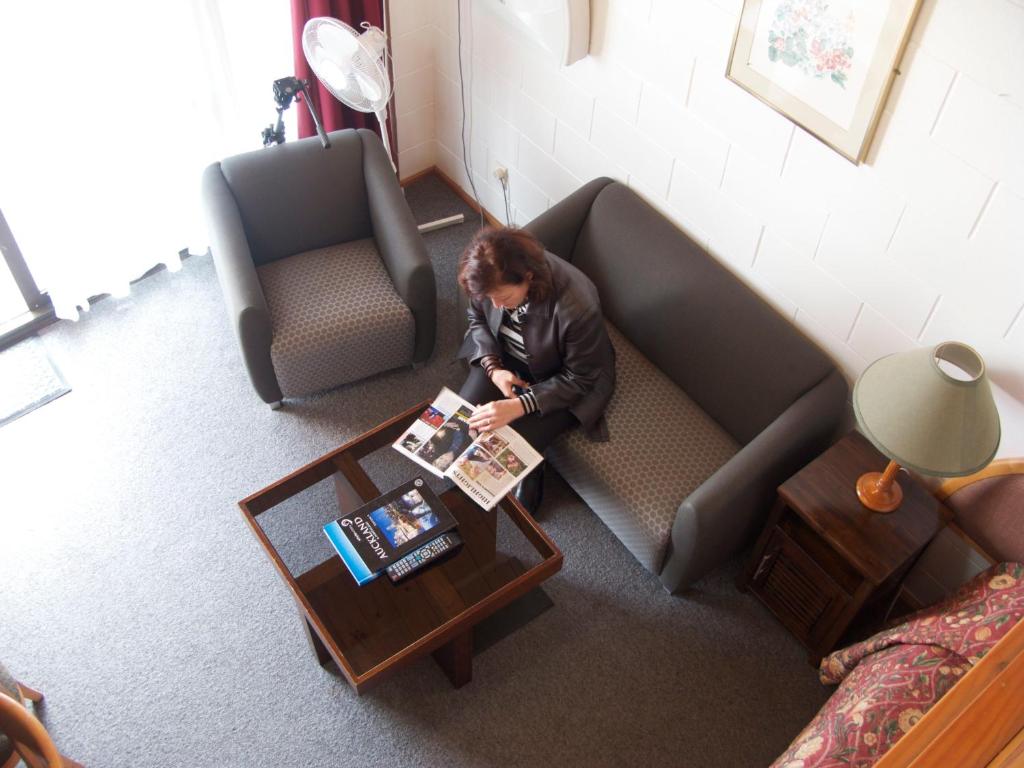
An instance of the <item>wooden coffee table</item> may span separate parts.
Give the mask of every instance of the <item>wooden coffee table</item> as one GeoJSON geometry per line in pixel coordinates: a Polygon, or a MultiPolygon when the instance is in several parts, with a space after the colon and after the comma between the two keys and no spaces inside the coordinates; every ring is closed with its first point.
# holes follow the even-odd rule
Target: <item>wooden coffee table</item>
{"type": "MultiPolygon", "coordinates": [[[[339,557],[334,556],[294,576],[257,518],[318,484],[333,483],[338,506],[335,518],[382,494],[359,461],[392,444],[428,405],[428,400],[239,502],[243,515],[293,595],[312,649],[322,666],[332,661],[359,694],[402,666],[431,653],[457,688],[472,679],[473,626],[533,589],[561,569],[564,555],[521,505],[509,495],[488,513],[457,489],[444,492],[440,497],[455,517],[464,543],[458,553],[396,585],[384,575],[361,587],[356,584],[339,557]]],[[[419,467],[394,453],[397,460],[408,464],[408,479],[421,473],[419,467]]],[[[320,529],[314,534],[327,540],[320,529]]]]}

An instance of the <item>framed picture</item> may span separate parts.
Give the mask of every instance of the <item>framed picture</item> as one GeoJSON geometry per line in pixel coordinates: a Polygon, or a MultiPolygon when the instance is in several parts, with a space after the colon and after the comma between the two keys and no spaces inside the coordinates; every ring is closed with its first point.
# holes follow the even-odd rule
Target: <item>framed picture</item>
{"type": "Polygon", "coordinates": [[[726,76],[858,165],[865,156],[922,0],[744,0],[726,76]]]}

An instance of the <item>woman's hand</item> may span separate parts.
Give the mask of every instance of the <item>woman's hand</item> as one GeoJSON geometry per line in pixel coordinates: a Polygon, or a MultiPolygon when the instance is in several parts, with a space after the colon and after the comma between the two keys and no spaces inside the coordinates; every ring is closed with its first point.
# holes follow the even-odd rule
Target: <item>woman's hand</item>
{"type": "Polygon", "coordinates": [[[515,396],[513,386],[525,388],[529,387],[528,383],[509,370],[499,368],[491,372],[490,380],[502,393],[507,398],[511,398],[515,396]]]}
{"type": "Polygon", "coordinates": [[[497,400],[477,407],[469,419],[469,425],[471,429],[490,432],[504,426],[524,415],[524,408],[522,402],[517,398],[503,400],[497,400]]]}

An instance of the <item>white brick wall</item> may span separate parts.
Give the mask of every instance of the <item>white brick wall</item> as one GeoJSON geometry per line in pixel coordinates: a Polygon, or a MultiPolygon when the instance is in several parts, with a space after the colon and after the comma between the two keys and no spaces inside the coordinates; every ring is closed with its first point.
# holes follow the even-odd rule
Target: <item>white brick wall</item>
{"type": "Polygon", "coordinates": [[[670,93],[654,85],[646,85],[640,103],[637,124],[638,130],[675,157],[676,163],[681,163],[710,184],[717,186],[722,179],[729,150],[729,141],[686,109],[683,101],[672,97],[670,93]]]}
{"type": "MultiPolygon", "coordinates": [[[[974,344],[987,360],[1003,420],[1002,455],[1024,456],[1024,106],[1024,68],[1018,62],[1024,43],[1024,4],[1007,0],[926,0],[866,164],[854,166],[723,77],[741,0],[593,0],[592,56],[568,69],[559,67],[536,48],[496,22],[480,0],[463,0],[463,66],[474,97],[466,110],[473,127],[469,148],[477,187],[489,212],[504,220],[504,202],[491,173],[498,163],[509,166],[515,220],[521,225],[588,179],[607,174],[632,186],[818,341],[852,380],[878,355],[953,338],[974,344]]],[[[468,190],[460,139],[456,0],[392,0],[403,176],[435,163],[468,190]]]]}
{"type": "Polygon", "coordinates": [[[437,120],[435,116],[435,85],[437,78],[437,32],[434,25],[435,11],[433,0],[390,0],[391,45],[393,61],[396,125],[388,128],[398,131],[398,162],[402,176],[410,176],[436,164],[436,152],[437,120]]]}

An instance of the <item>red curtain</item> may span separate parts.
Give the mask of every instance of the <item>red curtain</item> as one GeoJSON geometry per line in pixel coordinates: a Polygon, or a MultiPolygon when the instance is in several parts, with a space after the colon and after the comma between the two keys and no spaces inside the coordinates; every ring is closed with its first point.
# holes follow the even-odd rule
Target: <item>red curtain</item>
{"type": "MultiPolygon", "coordinates": [[[[295,68],[295,76],[308,81],[313,103],[327,132],[344,128],[368,128],[380,135],[380,129],[376,117],[372,114],[359,112],[341,104],[319,81],[309,66],[302,49],[302,30],[307,20],[314,17],[329,16],[341,20],[361,33],[360,24],[364,21],[383,30],[383,0],[291,0],[291,7],[293,27],[293,52],[295,68]]],[[[315,128],[311,117],[305,106],[301,104],[298,108],[298,133],[300,138],[315,135],[315,128]]],[[[393,111],[389,104],[388,117],[388,127],[393,151],[396,144],[393,111]]]]}

